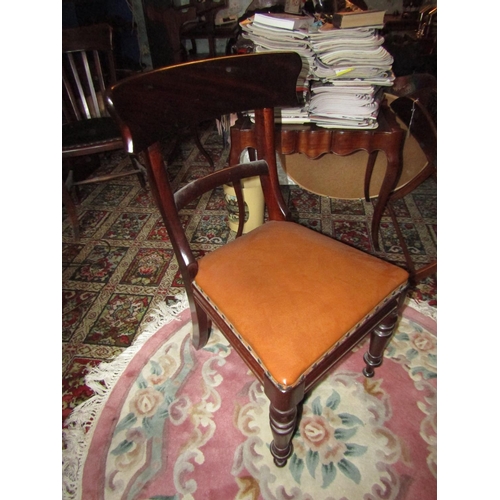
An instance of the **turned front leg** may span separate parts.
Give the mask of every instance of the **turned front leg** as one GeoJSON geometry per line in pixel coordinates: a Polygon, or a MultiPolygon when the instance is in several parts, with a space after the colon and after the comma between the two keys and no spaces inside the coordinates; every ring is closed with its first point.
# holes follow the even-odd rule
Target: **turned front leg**
{"type": "Polygon", "coordinates": [[[273,436],[273,440],[271,444],[271,452],[274,458],[274,463],[279,467],[284,467],[286,464],[293,451],[292,439],[297,423],[297,407],[295,407],[286,411],[281,411],[273,407],[271,402],[270,409],[270,424],[273,436]]]}
{"type": "Polygon", "coordinates": [[[284,467],[293,451],[292,438],[295,432],[297,424],[298,409],[298,405],[301,404],[304,396],[304,388],[302,384],[291,389],[287,389],[283,390],[276,386],[271,380],[266,378],[264,381],[264,389],[266,394],[270,401],[270,409],[269,413],[271,430],[273,436],[273,440],[270,445],[270,450],[274,460],[275,465],[279,467],[284,467]]]}
{"type": "Polygon", "coordinates": [[[367,377],[372,377],[374,374],[374,368],[379,366],[382,364],[384,352],[394,332],[398,317],[398,311],[396,307],[392,312],[387,315],[374,329],[371,334],[370,344],[368,352],[365,352],[364,359],[366,366],[363,370],[363,374],[367,377]]]}

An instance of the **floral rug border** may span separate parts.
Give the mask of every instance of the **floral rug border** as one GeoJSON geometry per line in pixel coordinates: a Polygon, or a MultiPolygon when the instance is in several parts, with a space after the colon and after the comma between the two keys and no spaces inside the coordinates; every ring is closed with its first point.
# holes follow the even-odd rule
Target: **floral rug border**
{"type": "MultiPolygon", "coordinates": [[[[66,422],[66,427],[63,431],[62,471],[63,481],[63,499],[68,500],[80,499],[79,494],[87,451],[92,439],[96,423],[115,385],[131,361],[149,339],[164,326],[174,321],[182,322],[181,314],[189,308],[188,300],[185,294],[176,295],[177,303],[169,306],[164,303],[160,305],[149,315],[146,326],[133,345],[109,363],[102,363],[87,374],[85,381],[94,393],[93,397],[76,407],[66,422]]],[[[403,315],[425,321],[436,334],[436,327],[437,309],[425,303],[418,302],[413,299],[406,299],[403,315]]]]}

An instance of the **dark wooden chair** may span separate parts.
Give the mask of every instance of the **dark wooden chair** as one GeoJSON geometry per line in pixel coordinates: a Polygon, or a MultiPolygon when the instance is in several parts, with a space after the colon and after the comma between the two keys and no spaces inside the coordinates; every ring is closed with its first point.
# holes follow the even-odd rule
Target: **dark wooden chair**
{"type": "Polygon", "coordinates": [[[400,76],[396,78],[392,86],[386,91],[389,93],[401,97],[413,94],[415,92],[425,89],[437,92],[437,80],[433,75],[426,73],[415,73],[408,75],[400,76]]]}
{"type": "Polygon", "coordinates": [[[90,183],[103,182],[129,175],[138,175],[141,185],[145,186],[145,175],[138,164],[133,169],[123,172],[78,179],[76,158],[92,156],[93,160],[98,153],[123,149],[123,143],[120,131],[117,125],[109,115],[104,104],[104,95],[106,87],[117,80],[113,53],[112,28],[104,23],[85,27],[62,30],[62,57],[63,97],[62,156],[66,179],[63,178],[63,200],[72,224],[75,238],[79,238],[79,228],[76,208],[71,195],[71,188],[90,183]]]}
{"type": "Polygon", "coordinates": [[[197,45],[196,40],[203,39],[208,40],[209,54],[210,59],[216,57],[216,39],[222,39],[226,40],[226,44],[225,55],[231,54],[231,45],[236,42],[239,31],[239,25],[237,20],[232,21],[221,25],[216,25],[215,20],[217,13],[228,6],[227,0],[208,0],[204,2],[196,2],[196,19],[186,21],[180,28],[180,38],[182,43],[190,40],[192,48],[191,53],[197,55],[197,45]]]}
{"type": "Polygon", "coordinates": [[[426,180],[431,177],[437,181],[437,88],[432,81],[425,81],[419,86],[414,87],[414,83],[397,89],[402,95],[393,101],[390,105],[392,109],[407,127],[409,132],[418,142],[427,159],[427,163],[419,173],[399,189],[391,194],[387,205],[387,209],[391,217],[409,269],[411,282],[416,283],[437,272],[437,262],[433,262],[419,269],[416,269],[396,216],[394,209],[394,202],[404,197],[413,191],[426,180]]]}
{"type": "Polygon", "coordinates": [[[365,356],[364,374],[369,378],[382,362],[384,350],[394,330],[407,283],[408,273],[402,269],[293,222],[280,190],[276,164],[274,136],[274,107],[297,106],[296,83],[301,67],[300,57],[294,52],[278,53],[237,55],[177,65],[130,78],[113,86],[108,93],[107,103],[120,125],[127,151],[142,157],[148,172],[149,182],[176,253],[190,305],[193,329],[193,345],[198,349],[206,345],[213,321],[262,384],[270,403],[270,423],[274,439],[270,447],[276,466],[284,466],[292,452],[292,437],[296,428],[300,406],[306,393],[371,331],[370,347],[365,356]],[[257,160],[246,164],[232,165],[195,180],[173,192],[162,157],[160,143],[165,132],[198,121],[250,109],[255,110],[257,145],[257,160]],[[241,178],[260,176],[268,212],[268,222],[196,261],[178,214],[179,210],[204,193],[224,184],[232,184],[238,196],[239,211],[239,236],[243,226],[244,203],[241,194],[241,178]],[[304,289],[310,290],[310,296],[304,296],[304,289]]]}

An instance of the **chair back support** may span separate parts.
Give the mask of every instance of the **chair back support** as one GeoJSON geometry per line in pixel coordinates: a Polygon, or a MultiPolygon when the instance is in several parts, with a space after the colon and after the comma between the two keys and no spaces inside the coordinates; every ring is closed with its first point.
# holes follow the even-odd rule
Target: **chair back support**
{"type": "Polygon", "coordinates": [[[129,153],[137,153],[177,130],[231,113],[267,108],[293,106],[297,105],[296,83],[301,67],[301,60],[297,53],[276,53],[272,54],[252,54],[232,56],[181,64],[130,77],[113,86],[107,102],[108,106],[120,124],[129,153]]]}
{"type": "Polygon", "coordinates": [[[104,93],[107,86],[116,82],[116,71],[113,54],[112,29],[108,24],[100,24],[96,25],[62,30],[62,36],[63,108],[64,118],[68,123],[85,119],[100,118],[108,115],[104,105],[104,93]]]}
{"type": "Polygon", "coordinates": [[[201,194],[223,184],[233,183],[238,202],[240,217],[239,236],[244,222],[244,206],[239,179],[260,175],[270,219],[285,220],[289,215],[279,188],[274,141],[274,106],[297,106],[296,82],[303,63],[297,53],[284,53],[254,54],[232,56],[177,65],[134,76],[119,82],[108,90],[106,102],[111,114],[119,124],[127,151],[136,158],[139,154],[148,172],[150,187],[171,238],[187,289],[196,274],[197,265],[178,215],[180,209],[201,194]],[[227,168],[191,182],[175,193],[169,181],[159,142],[168,135],[210,119],[218,118],[225,114],[242,112],[255,109],[255,114],[258,158],[267,162],[248,167],[227,168]]]}
{"type": "Polygon", "coordinates": [[[414,73],[414,74],[402,76],[398,76],[395,80],[393,86],[388,89],[388,92],[399,97],[408,95],[425,88],[437,90],[437,80],[433,75],[426,73],[414,73]]]}
{"type": "Polygon", "coordinates": [[[437,90],[434,88],[425,88],[408,95],[397,98],[390,105],[392,109],[408,128],[410,134],[414,136],[425,154],[428,161],[435,169],[437,166],[437,90]]]}

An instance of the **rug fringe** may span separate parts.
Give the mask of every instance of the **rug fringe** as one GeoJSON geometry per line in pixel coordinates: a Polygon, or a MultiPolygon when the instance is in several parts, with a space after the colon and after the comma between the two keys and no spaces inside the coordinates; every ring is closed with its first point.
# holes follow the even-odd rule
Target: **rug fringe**
{"type": "Polygon", "coordinates": [[[72,500],[77,500],[82,477],[85,454],[92,438],[93,426],[101,412],[113,387],[125,369],[136,354],[149,338],[165,325],[173,321],[179,321],[179,314],[189,307],[187,296],[183,294],[175,295],[176,303],[168,306],[163,302],[149,314],[146,320],[146,325],[132,346],[127,349],[111,362],[103,363],[89,371],[85,378],[85,383],[95,393],[92,397],[75,408],[66,421],[67,428],[63,429],[63,450],[62,454],[63,468],[63,499],[72,500]]]}
{"type": "MultiPolygon", "coordinates": [[[[160,328],[173,321],[179,321],[179,314],[189,307],[186,294],[180,294],[175,297],[177,303],[168,306],[163,302],[148,315],[145,326],[137,338],[134,344],[109,363],[103,363],[89,371],[85,378],[85,383],[95,393],[92,397],[75,408],[66,421],[67,428],[63,429],[63,450],[62,454],[63,470],[63,500],[79,500],[79,496],[85,456],[93,434],[95,424],[115,384],[138,351],[160,328]]],[[[407,298],[406,305],[429,317],[436,319],[437,310],[428,304],[407,298]]]]}

